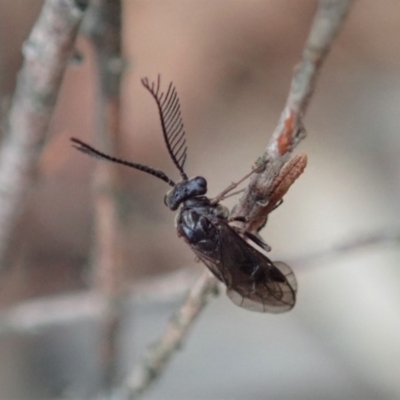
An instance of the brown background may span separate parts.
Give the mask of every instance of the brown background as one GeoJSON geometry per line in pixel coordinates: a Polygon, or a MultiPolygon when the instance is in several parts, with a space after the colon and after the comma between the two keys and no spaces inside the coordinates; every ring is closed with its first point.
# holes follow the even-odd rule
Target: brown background
{"type": "MultiPolygon", "coordinates": [[[[272,247],[272,259],[290,260],[299,282],[298,305],[285,316],[257,315],[233,307],[223,295],[212,303],[196,326],[184,350],[176,359],[160,384],[147,399],[394,399],[400,397],[400,333],[399,250],[391,246],[374,247],[320,263],[296,268],[296,258],[366,233],[399,227],[400,177],[400,51],[399,46],[400,6],[397,1],[362,0],[356,4],[324,67],[305,123],[309,135],[299,149],[309,155],[309,168],[287,195],[283,206],[272,215],[262,235],[272,247]]],[[[173,79],[179,92],[189,145],[187,168],[189,175],[203,175],[208,179],[211,196],[248,171],[268,141],[284,104],[293,68],[299,58],[315,8],[315,1],[219,0],[124,1],[124,50],[127,62],[122,91],[123,117],[119,156],[157,167],[178,178],[164,148],[155,104],[140,84],[141,77],[155,78],[161,72],[165,84],[173,79]]],[[[18,300],[66,292],[87,286],[86,265],[92,237],[91,175],[95,162],[71,150],[67,138],[73,136],[92,141],[94,89],[92,52],[86,39],[80,38],[77,46],[85,58],[83,64],[69,66],[28,209],[15,242],[14,265],[1,288],[0,299],[4,306],[18,300]]],[[[95,356],[91,345],[95,327],[84,325],[49,333],[45,338],[4,340],[1,344],[0,385],[5,398],[48,398],[71,391],[89,396],[96,384],[95,356]]],[[[173,270],[193,263],[193,255],[175,235],[172,213],[161,202],[168,186],[140,172],[122,170],[126,195],[126,216],[129,228],[126,242],[121,243],[130,256],[126,272],[132,280],[173,270]]],[[[21,60],[20,49],[40,9],[41,1],[0,1],[0,77],[3,117],[7,109],[21,60]]],[[[124,369],[133,364],[151,338],[159,336],[167,318],[178,303],[137,304],[128,318],[124,341],[124,369]]]]}

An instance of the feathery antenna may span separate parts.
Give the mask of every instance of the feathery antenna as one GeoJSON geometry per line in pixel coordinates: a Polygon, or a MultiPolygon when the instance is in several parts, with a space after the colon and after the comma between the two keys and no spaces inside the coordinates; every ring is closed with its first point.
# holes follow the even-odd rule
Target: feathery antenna
{"type": "Polygon", "coordinates": [[[143,85],[151,94],[155,100],[159,111],[163,134],[168,152],[173,162],[179,171],[183,180],[189,180],[184,170],[184,166],[187,154],[187,150],[184,126],[181,115],[180,104],[176,90],[171,81],[166,93],[160,91],[160,74],[158,76],[156,85],[153,81],[150,85],[148,78],[143,78],[141,81],[143,85]]]}
{"type": "Polygon", "coordinates": [[[123,165],[142,171],[154,176],[162,180],[167,183],[171,186],[175,186],[175,182],[170,179],[165,173],[159,170],[140,164],[127,161],[110,156],[105,154],[76,138],[69,139],[73,142],[73,147],[82,152],[92,157],[123,165]]]}

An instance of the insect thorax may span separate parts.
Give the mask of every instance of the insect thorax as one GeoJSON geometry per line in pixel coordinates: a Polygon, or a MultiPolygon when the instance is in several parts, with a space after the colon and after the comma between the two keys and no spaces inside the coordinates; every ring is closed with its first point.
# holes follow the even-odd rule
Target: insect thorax
{"type": "Polygon", "coordinates": [[[190,230],[201,230],[203,229],[208,230],[208,224],[217,225],[219,222],[228,220],[229,214],[229,210],[224,206],[220,204],[212,204],[208,198],[204,196],[198,196],[193,198],[189,199],[182,203],[182,205],[176,217],[175,223],[179,236],[189,236],[183,232],[188,231],[184,227],[190,230]]]}

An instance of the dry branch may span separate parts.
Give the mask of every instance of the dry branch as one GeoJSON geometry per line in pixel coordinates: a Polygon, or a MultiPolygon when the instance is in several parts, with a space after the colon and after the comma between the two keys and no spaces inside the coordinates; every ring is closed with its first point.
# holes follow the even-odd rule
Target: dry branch
{"type": "MultiPolygon", "coordinates": [[[[103,296],[99,296],[98,293],[85,291],[61,296],[57,296],[35,300],[31,300],[10,308],[6,311],[0,311],[0,339],[12,335],[32,335],[39,334],[50,328],[62,327],[69,324],[92,320],[99,321],[107,310],[108,305],[103,296]]],[[[180,295],[192,285],[194,276],[191,271],[185,269],[185,273],[176,273],[166,274],[163,278],[158,277],[153,280],[147,279],[132,286],[130,290],[129,301],[140,302],[165,302],[170,300],[173,295],[180,295]],[[157,298],[151,293],[154,288],[165,288],[165,299],[161,292],[157,298]],[[171,283],[175,287],[173,292],[169,291],[171,283]],[[149,296],[145,295],[150,292],[149,296]]],[[[307,267],[312,263],[321,262],[321,259],[343,256],[349,253],[376,245],[400,245],[400,231],[395,229],[382,231],[363,235],[345,241],[329,248],[307,254],[290,260],[291,265],[303,265],[307,267]]],[[[197,301],[195,295],[203,294],[203,282],[194,284],[195,292],[192,296],[193,301],[197,301]]],[[[200,296],[199,302],[203,301],[200,296]]]]}
{"type": "Polygon", "coordinates": [[[6,311],[0,312],[0,337],[6,337],[10,335],[35,335],[43,333],[46,329],[61,327],[82,321],[99,320],[106,311],[107,304],[102,298],[93,292],[81,292],[77,293],[29,301],[10,308],[6,311]]]}
{"type": "Polygon", "coordinates": [[[144,361],[131,373],[123,384],[122,388],[116,394],[115,399],[135,399],[139,396],[153,384],[163,372],[167,366],[171,358],[182,345],[193,323],[207,303],[209,299],[217,294],[218,287],[218,283],[214,277],[206,270],[192,288],[183,305],[172,317],[163,336],[155,343],[151,347],[144,361]]]}
{"type": "MultiPolygon", "coordinates": [[[[40,334],[53,327],[61,327],[82,321],[101,321],[109,311],[110,305],[106,298],[96,291],[84,291],[62,295],[59,295],[40,299],[30,300],[4,310],[0,311],[0,339],[12,335],[33,335],[40,334]]],[[[126,302],[138,304],[153,302],[165,303],[182,297],[199,277],[199,271],[191,266],[153,278],[148,278],[138,281],[127,290],[126,302]]]]}
{"type": "MultiPolygon", "coordinates": [[[[124,304],[124,300],[122,270],[124,262],[122,239],[124,230],[121,222],[119,205],[120,191],[120,181],[117,166],[111,163],[96,163],[96,167],[94,179],[94,216],[95,230],[92,262],[93,278],[93,288],[108,302],[107,313],[103,314],[102,337],[100,347],[100,357],[103,376],[102,382],[105,390],[109,391],[116,379],[116,372],[118,368],[118,339],[124,304]]],[[[85,24],[85,31],[90,39],[94,49],[97,87],[95,120],[96,132],[96,143],[108,153],[115,153],[120,131],[120,85],[122,73],[121,34],[121,0],[92,0],[88,13],[88,18],[85,24]]]]}
{"type": "Polygon", "coordinates": [[[383,231],[362,235],[354,236],[356,237],[344,241],[327,249],[324,249],[297,257],[292,261],[288,261],[298,265],[303,265],[309,268],[310,264],[315,263],[328,258],[340,256],[374,245],[392,244],[399,245],[400,243],[400,232],[396,229],[388,229],[383,231]]]}
{"type": "Polygon", "coordinates": [[[290,157],[293,150],[306,135],[303,125],[303,118],[306,112],[312,95],[315,89],[316,81],[322,66],[354,0],[319,0],[318,6],[307,41],[304,48],[301,61],[295,69],[287,101],[277,126],[264,152],[256,163],[266,165],[264,172],[253,175],[245,192],[234,210],[234,216],[245,216],[250,221],[246,228],[256,232],[265,222],[268,210],[268,196],[271,186],[283,167],[290,157]]]}
{"type": "Polygon", "coordinates": [[[16,88],[9,113],[0,155],[0,268],[4,268],[5,260],[18,220],[24,209],[25,201],[32,182],[32,177],[41,151],[45,142],[48,126],[53,113],[68,59],[72,51],[82,17],[88,1],[60,0],[46,0],[40,15],[23,47],[24,62],[18,77],[16,88]]]}

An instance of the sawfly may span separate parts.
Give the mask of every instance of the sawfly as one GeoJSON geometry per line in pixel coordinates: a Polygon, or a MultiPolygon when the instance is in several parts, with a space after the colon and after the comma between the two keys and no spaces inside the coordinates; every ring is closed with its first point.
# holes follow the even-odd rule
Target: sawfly
{"type": "Polygon", "coordinates": [[[176,183],[163,172],[145,165],[119,159],[105,154],[76,138],[72,138],[73,146],[80,151],[93,157],[127,166],[147,173],[163,181],[173,188],[164,196],[164,203],[172,212],[177,210],[176,227],[178,236],[183,238],[195,254],[226,287],[227,295],[233,303],[248,310],[259,312],[281,313],[292,309],[295,304],[297,285],[295,277],[290,267],[282,262],[272,262],[264,253],[268,247],[259,236],[250,232],[241,230],[231,222],[240,218],[230,219],[228,209],[220,203],[226,196],[230,189],[224,191],[214,199],[207,198],[207,180],[199,175],[189,179],[184,168],[187,155],[187,147],[179,100],[175,87],[171,82],[166,92],[160,90],[160,75],[156,82],[150,83],[147,78],[142,79],[142,83],[155,100],[159,113],[164,140],[169,156],[180,174],[181,180],[176,183]]]}

